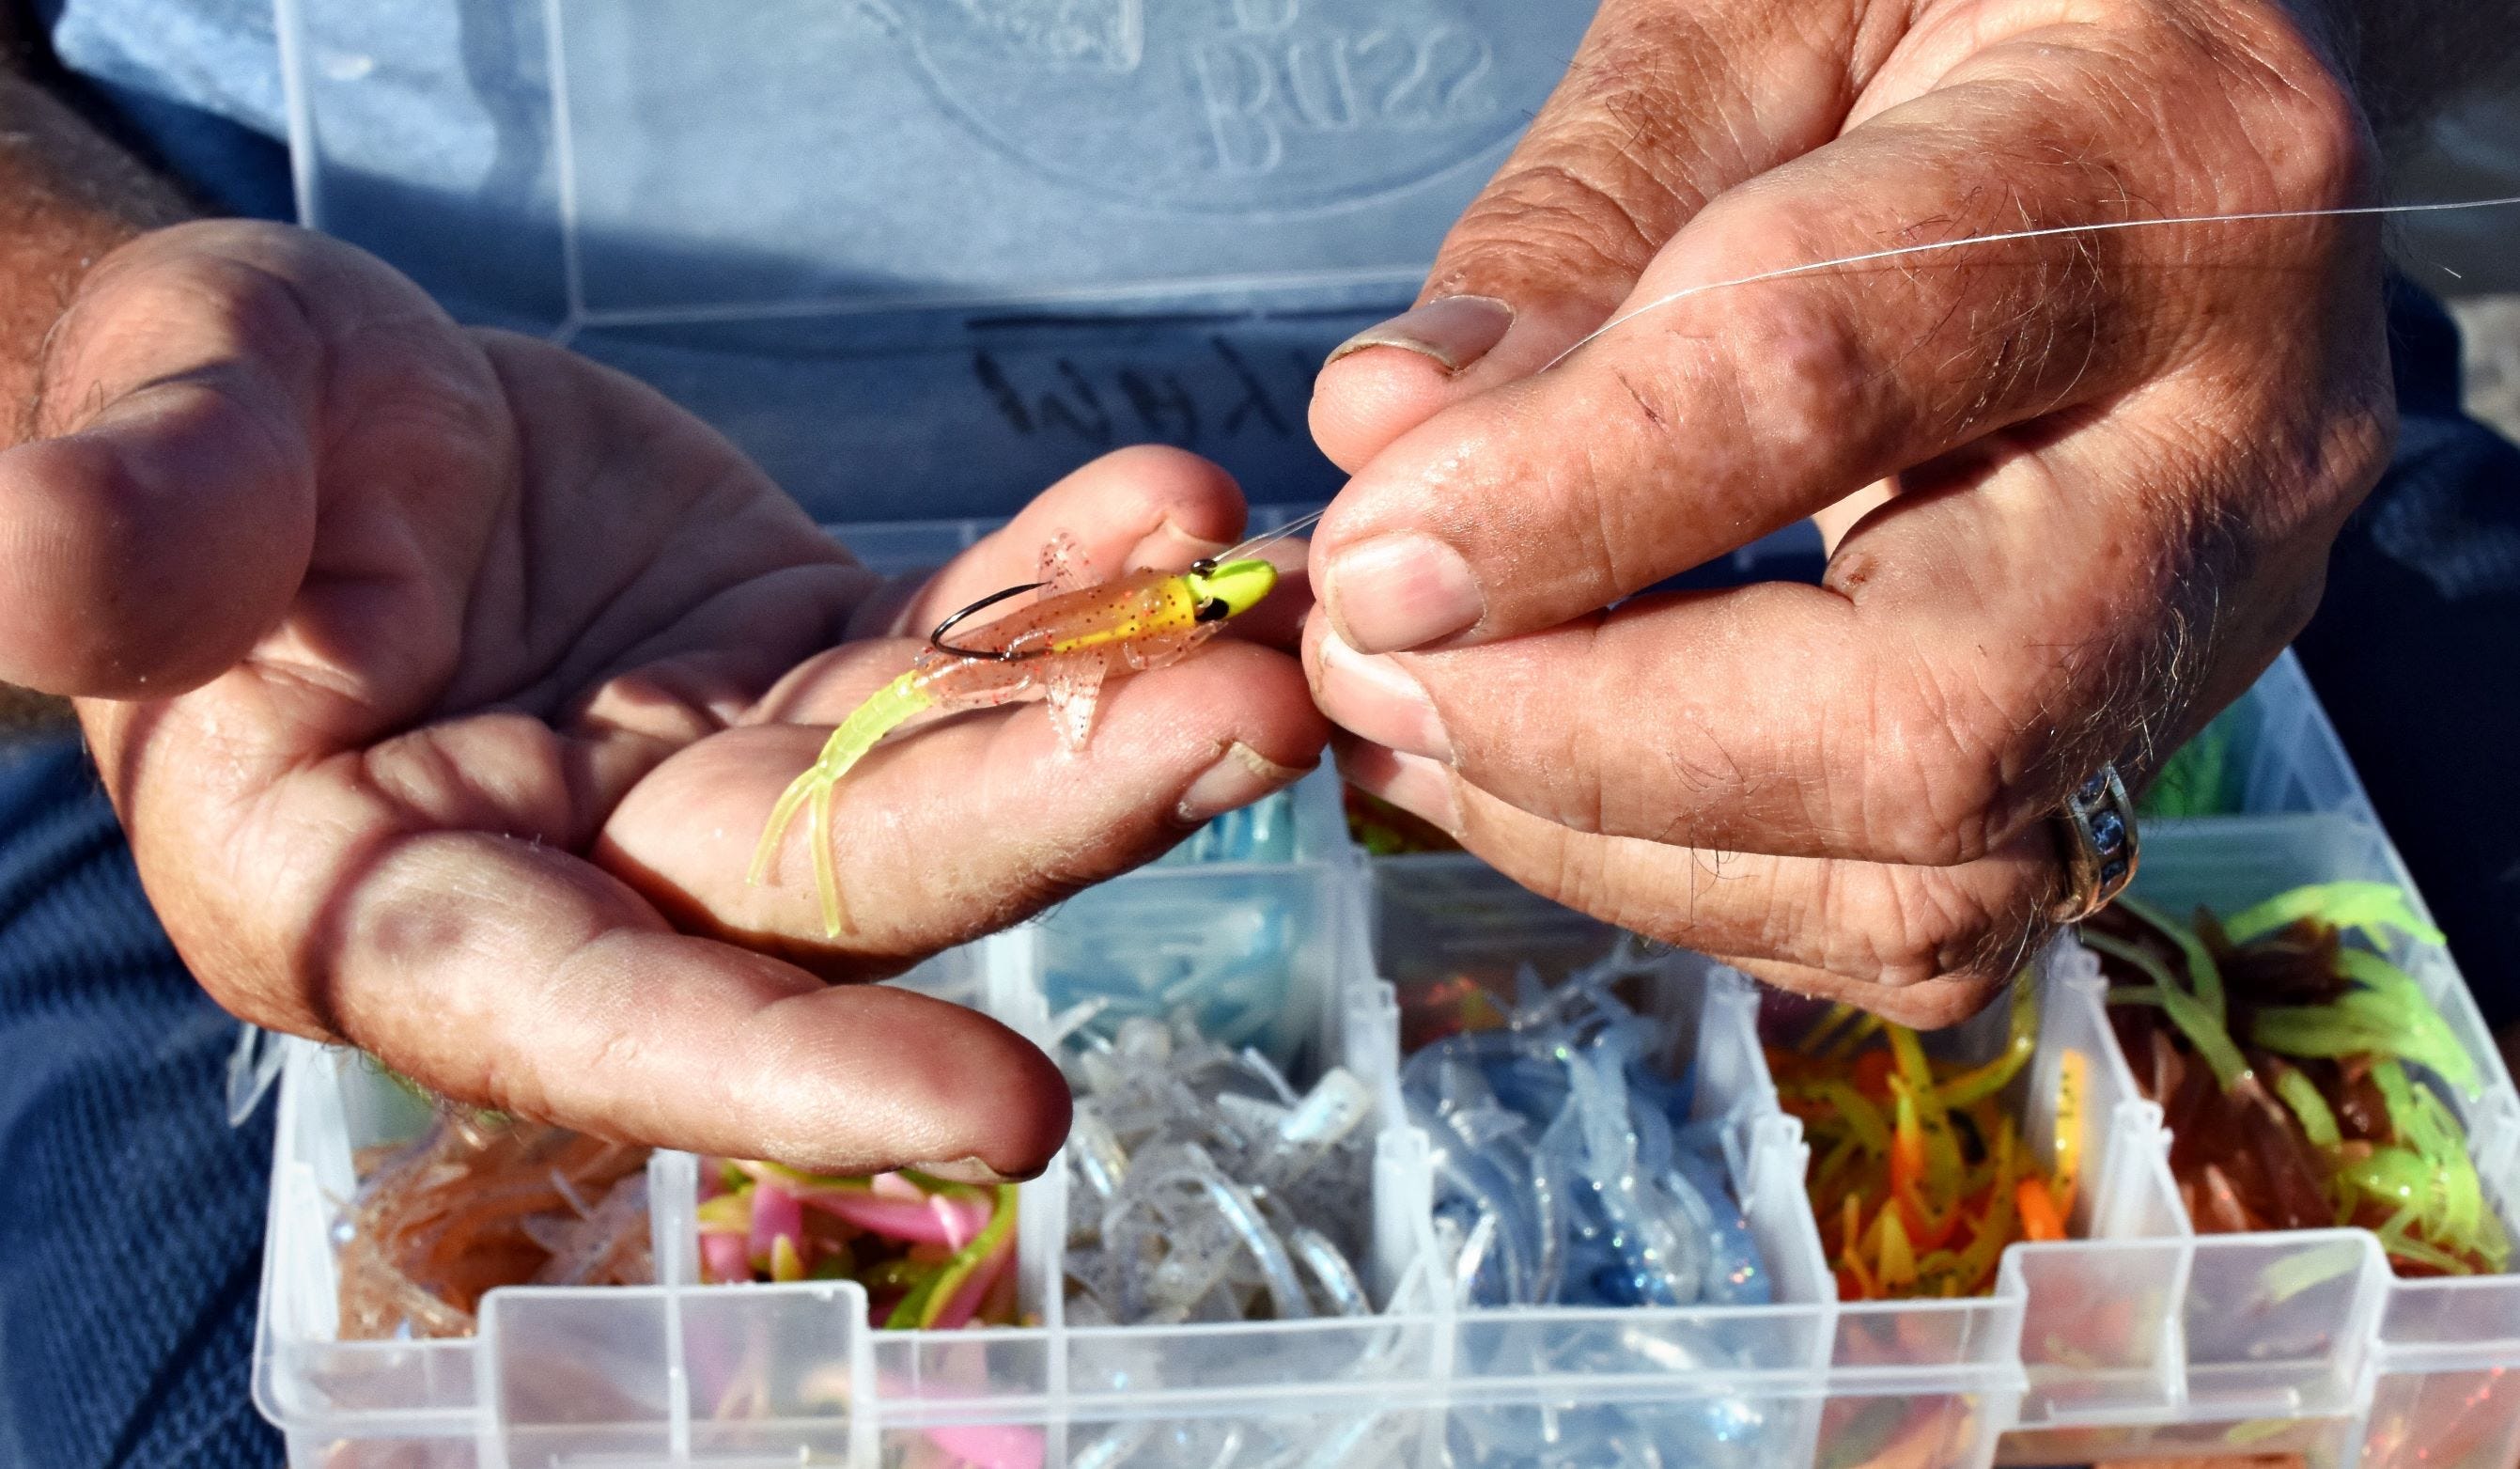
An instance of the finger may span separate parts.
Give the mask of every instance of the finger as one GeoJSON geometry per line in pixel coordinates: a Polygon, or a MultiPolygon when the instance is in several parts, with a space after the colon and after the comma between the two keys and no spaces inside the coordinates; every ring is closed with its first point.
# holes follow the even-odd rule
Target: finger
{"type": "Polygon", "coordinates": [[[1955,482],[1922,488],[1877,511],[1843,543],[1821,587],[1782,583],[1633,600],[1608,614],[1498,643],[1409,655],[1360,656],[1322,626],[1306,647],[1316,699],[1335,722],[1369,740],[1440,760],[1489,795],[1569,828],[1722,850],[1942,865],[1977,860],[2043,820],[2071,789],[2105,763],[2138,784],[2182,735],[2237,694],[2306,620],[2319,588],[2317,557],[2385,453],[2387,431],[2375,385],[2360,404],[2340,400],[2298,444],[2235,423],[2232,443],[2197,436],[2202,416],[2139,407],[2032,450],[2000,444],[1945,467],[1955,482]],[[2116,482],[2159,486],[2156,498],[2128,505],[2078,488],[2116,482]]]}
{"type": "Polygon", "coordinates": [[[1640,934],[1698,951],[1790,965],[1865,986],[1901,989],[1947,981],[1969,984],[2010,975],[2043,933],[2062,881],[2054,848],[2044,833],[2028,833],[1992,857],[1955,867],[1935,868],[1732,853],[1576,832],[1496,801],[1430,760],[1342,740],[1339,768],[1351,783],[1447,830],[1468,849],[1535,893],[1640,934]]]}
{"type": "Polygon", "coordinates": [[[1015,517],[939,570],[878,625],[868,618],[852,628],[852,636],[922,636],[944,618],[994,592],[1040,579],[1043,548],[1062,533],[1074,540],[1098,579],[1148,566],[1175,570],[1224,550],[1241,535],[1245,504],[1231,475],[1207,459],[1164,445],[1140,445],[1116,451],[1094,460],[1033,498],[1015,517]]]}
{"type": "MultiPolygon", "coordinates": [[[[1327,515],[1315,538],[1316,584],[1347,642],[1365,652],[1504,636],[1553,624],[1654,583],[1990,433],[2073,405],[2102,404],[2176,367],[2211,361],[2229,373],[2254,349],[2284,357],[2316,381],[2338,335],[2322,304],[2365,296],[2376,263],[2363,223],[2338,220],[2196,227],[1997,245],[1678,297],[1713,283],[1927,239],[2107,219],[2132,213],[2102,161],[2152,157],[2158,135],[2114,93],[2095,55],[2076,65],[2055,59],[2073,43],[2038,34],[1973,58],[1969,74],[1717,200],[1684,227],[1641,278],[1622,311],[1661,305],[1585,346],[1556,368],[1459,402],[1409,433],[1365,466],[1327,515]],[[2292,287],[2269,292],[2266,271],[2293,272],[2292,287]]],[[[2287,112],[2246,119],[2262,136],[2215,139],[2253,164],[2143,202],[2142,214],[2342,205],[2361,187],[2361,134],[2345,95],[2307,88],[2287,112]]],[[[2208,135],[2247,131],[2218,93],[2196,123],[2208,135]]]]}
{"type": "Polygon", "coordinates": [[[50,436],[0,453],[0,678],[57,693],[99,696],[172,695],[199,684],[238,660],[286,608],[306,568],[316,517],[311,427],[323,355],[317,330],[278,280],[213,249],[219,236],[180,230],[137,241],[97,267],[56,330],[36,427],[50,436]]]}
{"type": "MultiPolygon", "coordinates": [[[[608,826],[598,854],[684,926],[791,955],[834,976],[892,972],[912,959],[1012,923],[1081,889],[1150,860],[1207,820],[1290,783],[1314,763],[1328,731],[1289,657],[1225,640],[1171,667],[1106,684],[1087,745],[1065,752],[1044,709],[1031,705],[961,716],[899,732],[838,782],[828,842],[839,859],[839,885],[852,928],[834,944],[825,939],[811,874],[814,835],[801,820],[788,837],[771,882],[754,888],[743,881],[753,846],[780,792],[815,758],[827,729],[820,723],[755,726],[706,740],[672,757],[632,792],[608,826]]],[[[816,672],[790,713],[799,720],[832,721],[901,666],[903,643],[856,647],[816,672]]]]}
{"type": "Polygon", "coordinates": [[[1715,956],[1772,987],[1807,997],[1850,1004],[1915,1031],[1935,1031],[1958,1024],[1983,1010],[2021,978],[2019,970],[2008,976],[1980,975],[1938,979],[1897,987],[1843,978],[1822,970],[1756,958],[1715,956]]]}
{"type": "Polygon", "coordinates": [[[796,968],[738,948],[677,934],[623,885],[562,851],[495,836],[443,832],[368,837],[329,867],[343,879],[326,897],[289,987],[305,996],[302,1008],[264,990],[221,995],[250,1020],[356,1042],[440,1094],[622,1140],[851,1173],[971,1159],[1011,1178],[1037,1173],[1064,1140],[1068,1093],[1055,1064],[1020,1036],[976,1012],[883,987],[830,988],[796,968]]]}
{"type": "Polygon", "coordinates": [[[1056,1068],[1020,1038],[968,1012],[889,993],[827,992],[810,975],[767,957],[678,934],[627,886],[569,851],[589,843],[603,762],[527,716],[494,714],[438,723],[372,749],[315,758],[200,700],[106,707],[121,717],[92,722],[154,906],[189,966],[221,1003],[245,1018],[292,1033],[354,1041],[445,1095],[627,1140],[852,1171],[974,1157],[1010,1175],[1037,1170],[1063,1136],[1066,1100],[1056,1068]]]}
{"type": "Polygon", "coordinates": [[[1339,466],[1355,473],[1399,435],[1442,408],[1533,372],[1610,313],[1658,251],[1705,203],[1728,188],[1828,140],[1854,99],[1856,76],[1873,68],[1890,35],[1862,32],[1859,7],[1800,8],[1732,3],[1675,6],[1660,0],[1613,0],[1599,9],[1564,78],[1499,171],[1447,235],[1415,309],[1342,344],[1317,381],[1310,417],[1316,440],[1339,466]]]}

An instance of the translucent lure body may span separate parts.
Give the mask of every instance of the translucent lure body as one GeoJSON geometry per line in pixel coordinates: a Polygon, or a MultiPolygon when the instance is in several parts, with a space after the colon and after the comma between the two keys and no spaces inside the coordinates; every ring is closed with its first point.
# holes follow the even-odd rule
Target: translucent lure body
{"type": "Polygon", "coordinates": [[[1137,571],[1093,585],[1075,543],[1062,534],[1043,550],[1039,599],[977,626],[960,629],[961,615],[940,626],[907,670],[871,696],[833,731],[814,764],[792,782],[774,807],[752,858],[747,880],[758,885],[769,878],[786,832],[800,808],[808,813],[808,840],[826,935],[834,939],[848,927],[831,836],[832,793],[839,780],[892,731],[924,712],[983,710],[1033,697],[1048,700],[1062,743],[1072,751],[1086,744],[1102,681],[1111,674],[1151,670],[1186,657],[1275,587],[1275,565],[1257,558],[1199,564],[1187,572],[1137,571]]]}

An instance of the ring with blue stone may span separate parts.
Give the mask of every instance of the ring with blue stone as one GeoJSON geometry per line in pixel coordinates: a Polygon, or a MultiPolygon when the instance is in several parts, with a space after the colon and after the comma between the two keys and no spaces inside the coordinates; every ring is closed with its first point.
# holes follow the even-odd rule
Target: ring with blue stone
{"type": "Polygon", "coordinates": [[[2135,875],[2138,857],[2138,839],[2133,803],[2114,764],[2106,764],[2085,781],[2065,800],[2056,817],[2057,842],[2066,873],[2066,891],[2051,914],[2059,923],[2076,923],[2094,915],[2118,896],[2135,875]]]}

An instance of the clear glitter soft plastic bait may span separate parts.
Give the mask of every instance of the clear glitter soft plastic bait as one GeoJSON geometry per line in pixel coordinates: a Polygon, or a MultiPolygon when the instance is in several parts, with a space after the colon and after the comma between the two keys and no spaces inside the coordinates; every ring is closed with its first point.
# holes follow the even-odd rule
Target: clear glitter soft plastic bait
{"type": "Polygon", "coordinates": [[[1096,1004],[1090,1029],[1106,1040],[1131,1017],[1163,1022],[1187,1013],[1202,1034],[1235,1050],[1249,1044],[1282,1061],[1299,1044],[1305,1029],[1298,962],[1321,919],[1314,889],[1290,874],[1299,857],[1297,793],[1287,789],[1208,822],[1154,865],[1166,874],[1162,881],[1111,885],[1095,890],[1049,917],[1040,927],[1041,985],[1054,1014],[1096,1004]]]}
{"type": "MultiPolygon", "coordinates": [[[[1405,1062],[1400,1080],[1410,1119],[1431,1141],[1438,1278],[1464,1311],[1524,1312],[1533,1308],[1673,1308],[1769,1305],[1774,1288],[1758,1243],[1731,1188],[1722,1119],[1692,1122],[1693,1077],[1663,1070],[1678,1037],[1670,1021],[1630,1006],[1620,988],[1650,986],[1661,962],[1627,944],[1551,989],[1526,968],[1509,1004],[1462,976],[1440,982],[1446,1014],[1420,1016],[1443,1033],[1405,1062]]],[[[1686,1465],[1727,1469],[1769,1462],[1775,1446],[1764,1410],[1745,1399],[1712,1398],[1678,1403],[1552,1403],[1454,1414],[1447,1425],[1448,1463],[1548,1467],[1686,1465]]],[[[1603,1321],[1561,1334],[1540,1329],[1516,1346],[1497,1343],[1511,1362],[1555,1374],[1633,1373],[1642,1360],[1676,1374],[1736,1367],[1719,1337],[1643,1324],[1631,1329],[1603,1321]]]]}
{"type": "Polygon", "coordinates": [[[1358,1265],[1366,1244],[1372,1098],[1355,1075],[1333,1066],[1300,1095],[1266,1057],[1207,1040],[1185,1014],[1169,1024],[1132,1016],[1107,1040],[1084,1029],[1102,1005],[1090,1002],[1053,1027],[1070,1039],[1061,1052],[1078,1098],[1067,1159],[1071,1171],[1066,1315],[1072,1325],[1287,1319],[1372,1313],[1358,1265]]]}

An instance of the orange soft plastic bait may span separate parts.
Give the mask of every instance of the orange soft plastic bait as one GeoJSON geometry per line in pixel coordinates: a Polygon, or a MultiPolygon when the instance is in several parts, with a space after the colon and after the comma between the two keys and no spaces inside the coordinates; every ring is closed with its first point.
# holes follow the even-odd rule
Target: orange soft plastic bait
{"type": "Polygon", "coordinates": [[[346,1340],[472,1336],[481,1296],[502,1286],[642,1284],[654,1281],[645,1172],[649,1152],[550,1126],[448,1108],[413,1143],[371,1150],[360,1157],[361,1183],[338,1256],[341,1336],[346,1340]]]}
{"type": "Polygon", "coordinates": [[[2037,1013],[2034,986],[2017,981],[2007,1043],[1994,1059],[1964,1067],[1932,1060],[1916,1033],[1836,1006],[1790,1047],[1771,1047],[1769,1060],[1786,1110],[1802,1120],[1816,1159],[1807,1185],[1844,1300],[1973,1296],[1991,1290],[2003,1247],[2017,1240],[2063,1239],[2072,1213],[2078,1166],[2085,1058],[2068,1053],[2060,1072],[2054,1167],[2048,1171],[2033,1160],[2002,1095],[2036,1052],[2037,1013]]]}

